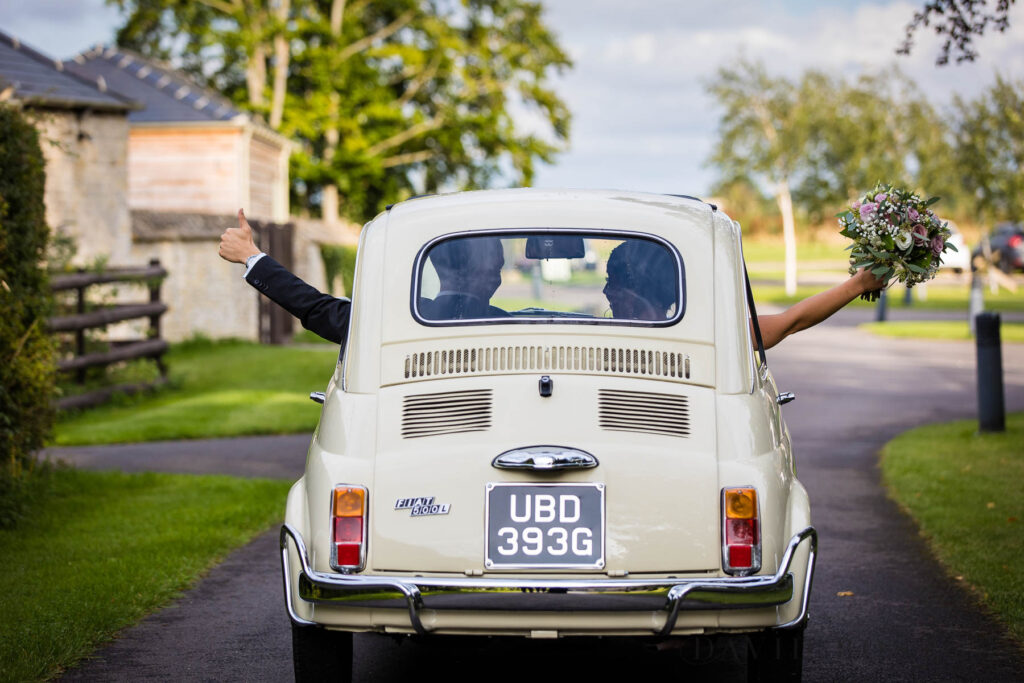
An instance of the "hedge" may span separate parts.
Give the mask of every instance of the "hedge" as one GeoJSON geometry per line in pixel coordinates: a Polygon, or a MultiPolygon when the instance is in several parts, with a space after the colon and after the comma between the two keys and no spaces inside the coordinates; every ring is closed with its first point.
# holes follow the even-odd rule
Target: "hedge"
{"type": "Polygon", "coordinates": [[[20,111],[8,106],[0,106],[0,312],[0,476],[0,527],[11,527],[21,514],[27,479],[36,466],[36,452],[43,447],[49,434],[53,418],[50,402],[54,392],[55,358],[46,323],[51,307],[51,297],[43,264],[49,233],[45,220],[44,195],[45,176],[44,163],[36,130],[20,111]]]}

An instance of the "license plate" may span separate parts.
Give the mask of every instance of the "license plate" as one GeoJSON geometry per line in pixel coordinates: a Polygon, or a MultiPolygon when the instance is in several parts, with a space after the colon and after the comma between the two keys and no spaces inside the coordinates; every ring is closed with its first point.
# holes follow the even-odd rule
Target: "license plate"
{"type": "Polygon", "coordinates": [[[604,537],[605,505],[603,484],[543,484],[487,483],[486,488],[486,544],[485,567],[489,569],[506,568],[555,569],[599,569],[604,567],[604,537]]]}

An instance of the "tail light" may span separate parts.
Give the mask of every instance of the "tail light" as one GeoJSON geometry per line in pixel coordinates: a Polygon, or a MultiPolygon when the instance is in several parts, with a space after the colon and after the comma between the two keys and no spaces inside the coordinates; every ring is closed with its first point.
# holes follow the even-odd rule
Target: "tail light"
{"type": "Polygon", "coordinates": [[[344,572],[359,571],[365,566],[366,511],[367,491],[365,487],[357,486],[340,485],[333,488],[331,515],[332,534],[331,555],[331,566],[336,570],[344,572]]]}
{"type": "Polygon", "coordinates": [[[746,576],[757,572],[761,565],[761,543],[756,489],[749,487],[723,488],[722,497],[723,552],[723,568],[726,573],[738,576],[746,576]]]}
{"type": "Polygon", "coordinates": [[[1014,235],[1010,237],[1008,244],[1011,248],[1015,248],[1019,246],[1024,238],[1020,235],[1014,235]]]}

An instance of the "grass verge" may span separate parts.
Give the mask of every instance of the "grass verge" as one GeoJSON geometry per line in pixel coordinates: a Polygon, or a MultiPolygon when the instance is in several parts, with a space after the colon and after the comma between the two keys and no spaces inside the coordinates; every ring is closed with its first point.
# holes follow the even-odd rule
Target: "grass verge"
{"type": "Polygon", "coordinates": [[[16,529],[0,531],[0,557],[4,557],[0,588],[0,681],[41,680],[52,676],[94,650],[96,646],[178,595],[224,556],[281,518],[288,482],[213,476],[97,472],[57,469],[50,474],[50,490],[16,529]]]}
{"type": "MultiPolygon", "coordinates": [[[[947,340],[958,340],[973,341],[967,321],[903,321],[899,322],[871,323],[862,323],[859,328],[872,333],[890,337],[947,340]]],[[[1002,322],[1000,332],[1002,341],[1009,343],[1024,343],[1024,323],[1002,322]]]]}
{"type": "Polygon", "coordinates": [[[882,455],[883,478],[891,495],[917,522],[938,558],[952,575],[972,587],[983,602],[1007,624],[1010,633],[1024,645],[1024,566],[1020,561],[1024,551],[1024,413],[1008,415],[1006,432],[1001,434],[978,434],[975,420],[922,427],[903,434],[886,445],[882,455]]]}
{"type": "MultiPolygon", "coordinates": [[[[968,309],[969,287],[948,287],[930,286],[927,291],[927,299],[923,301],[915,297],[910,308],[924,310],[962,310],[966,313],[968,309]]],[[[753,285],[753,291],[756,303],[768,303],[784,306],[789,306],[809,296],[825,290],[828,286],[799,286],[794,296],[787,296],[782,285],[753,285]]],[[[1024,312],[1024,292],[1012,293],[1002,289],[995,295],[985,291],[985,309],[996,312],[1024,312]]],[[[888,304],[891,308],[904,308],[904,288],[895,286],[889,293],[888,304]]],[[[873,306],[877,304],[862,301],[858,297],[850,305],[856,306],[873,306]]]]}
{"type": "Polygon", "coordinates": [[[175,345],[167,356],[171,386],[158,392],[89,410],[63,416],[55,428],[55,445],[77,445],[262,434],[274,434],[312,431],[319,416],[319,407],[308,399],[309,392],[324,389],[337,362],[337,345],[325,345],[324,350],[273,347],[238,341],[217,342],[203,341],[175,345]]]}

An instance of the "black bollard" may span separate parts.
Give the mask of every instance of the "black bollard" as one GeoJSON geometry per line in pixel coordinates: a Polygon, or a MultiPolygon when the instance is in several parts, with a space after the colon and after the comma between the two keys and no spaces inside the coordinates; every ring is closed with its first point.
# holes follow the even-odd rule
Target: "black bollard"
{"type": "Polygon", "coordinates": [[[876,304],[875,322],[885,322],[887,318],[887,289],[882,289],[876,304]]]}
{"type": "Polygon", "coordinates": [[[975,319],[977,358],[977,376],[979,427],[980,432],[1005,432],[1005,415],[1004,390],[1001,351],[1000,317],[998,313],[984,312],[978,314],[975,319]]]}

